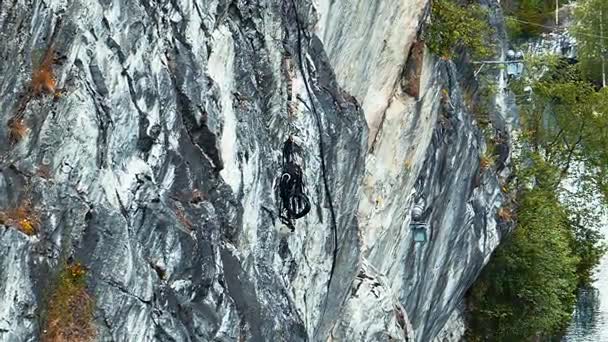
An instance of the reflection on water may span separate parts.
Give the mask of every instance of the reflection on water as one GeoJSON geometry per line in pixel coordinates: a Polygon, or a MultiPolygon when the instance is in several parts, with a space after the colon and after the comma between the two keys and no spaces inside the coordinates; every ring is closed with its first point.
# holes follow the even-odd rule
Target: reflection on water
{"type": "Polygon", "coordinates": [[[601,263],[597,277],[598,280],[594,283],[594,287],[580,290],[577,304],[572,322],[565,336],[561,341],[568,342],[608,342],[608,259],[604,258],[601,263]]]}
{"type": "Polygon", "coordinates": [[[573,320],[563,341],[573,342],[592,341],[602,341],[600,338],[603,328],[607,328],[606,323],[606,313],[601,311],[600,306],[600,298],[599,290],[595,288],[585,288],[580,290],[578,297],[578,301],[574,313],[573,320]]]}

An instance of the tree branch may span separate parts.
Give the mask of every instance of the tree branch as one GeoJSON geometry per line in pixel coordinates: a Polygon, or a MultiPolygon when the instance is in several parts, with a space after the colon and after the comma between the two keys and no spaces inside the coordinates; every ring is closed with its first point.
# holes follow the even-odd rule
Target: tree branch
{"type": "Polygon", "coordinates": [[[564,136],[564,141],[566,145],[569,150],[567,159],[566,164],[562,170],[561,173],[562,177],[566,175],[570,167],[574,153],[575,150],[582,140],[583,136],[583,131],[585,124],[584,120],[579,131],[581,132],[579,135],[577,140],[571,148],[569,146],[564,136]]]}

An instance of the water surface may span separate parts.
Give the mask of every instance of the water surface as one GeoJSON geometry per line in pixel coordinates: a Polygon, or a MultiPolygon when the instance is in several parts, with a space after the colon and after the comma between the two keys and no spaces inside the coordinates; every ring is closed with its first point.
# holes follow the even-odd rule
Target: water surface
{"type": "MultiPolygon", "coordinates": [[[[604,257],[599,267],[596,281],[593,288],[583,289],[580,290],[577,304],[572,322],[565,337],[561,341],[568,342],[608,342],[608,257],[604,257]]],[[[608,229],[606,227],[603,232],[605,237],[608,229]]]]}

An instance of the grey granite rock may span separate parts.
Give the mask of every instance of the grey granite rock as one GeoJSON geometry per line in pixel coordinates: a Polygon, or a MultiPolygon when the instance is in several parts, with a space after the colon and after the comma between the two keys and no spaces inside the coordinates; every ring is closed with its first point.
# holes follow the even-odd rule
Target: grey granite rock
{"type": "MultiPolygon", "coordinates": [[[[414,329],[414,335],[418,341],[431,341],[441,331],[499,242],[502,234],[510,225],[497,222],[496,215],[503,201],[499,179],[508,177],[508,167],[497,175],[496,169],[480,170],[479,160],[486,150],[485,141],[464,101],[462,86],[475,86],[471,71],[461,65],[438,60],[425,51],[422,59],[417,54],[407,53],[411,46],[416,46],[416,30],[407,25],[423,19],[427,11],[426,2],[408,1],[397,4],[381,1],[358,5],[346,10],[350,2],[336,0],[325,6],[329,12],[323,31],[330,57],[338,76],[362,104],[370,130],[370,141],[359,209],[364,259],[386,278],[388,286],[403,305],[414,329]],[[360,24],[371,20],[378,24],[372,25],[385,40],[361,39],[360,24]],[[425,223],[428,241],[423,244],[414,242],[414,228],[425,223]],[[399,79],[411,76],[410,70],[420,71],[416,96],[412,97],[410,80],[399,79]],[[393,40],[396,36],[403,38],[397,51],[379,48],[377,44],[393,40]],[[373,19],[373,15],[395,20],[395,27],[373,19]],[[423,216],[412,221],[413,206],[419,206],[423,216]],[[376,53],[375,64],[361,57],[376,53]],[[334,20],[344,25],[331,25],[334,20]],[[342,27],[358,27],[348,31],[342,27]],[[416,56],[413,60],[407,60],[407,56],[416,56]],[[411,66],[412,61],[421,65],[411,66]]],[[[515,116],[509,95],[501,89],[494,99],[496,114],[491,117],[493,124],[508,135],[515,116]]],[[[490,23],[496,30],[495,39],[500,58],[505,45],[504,19],[496,1],[488,0],[480,2],[488,8],[490,23]]],[[[499,83],[506,78],[503,72],[491,71],[487,74],[499,83]]],[[[508,164],[510,152],[508,140],[501,160],[508,164]]],[[[380,319],[383,313],[369,309],[367,313],[380,319]]],[[[346,320],[354,315],[347,311],[346,320]]],[[[366,300],[375,301],[371,295],[366,300]]]]}
{"type": "Polygon", "coordinates": [[[345,341],[430,340],[438,334],[498,242],[501,230],[494,217],[501,200],[497,177],[491,170],[480,172],[478,162],[485,145],[463,103],[456,66],[425,54],[415,69],[421,74],[418,99],[401,91],[401,77],[428,3],[424,0],[391,1],[285,1],[207,0],[187,1],[30,0],[0,2],[0,212],[18,206],[29,198],[42,224],[34,236],[23,235],[14,224],[0,225],[0,341],[37,341],[44,329],[48,298],[64,262],[74,260],[87,267],[87,287],[95,301],[94,317],[98,341],[345,341]],[[290,232],[279,221],[274,188],[281,166],[281,148],[290,135],[303,147],[304,177],[312,209],[290,232]],[[58,93],[34,97],[30,80],[45,56],[52,59],[58,93]],[[425,217],[430,224],[428,243],[414,245],[409,215],[415,198],[424,198],[425,217]],[[21,142],[10,142],[9,122],[20,117],[29,130],[21,142]]]}

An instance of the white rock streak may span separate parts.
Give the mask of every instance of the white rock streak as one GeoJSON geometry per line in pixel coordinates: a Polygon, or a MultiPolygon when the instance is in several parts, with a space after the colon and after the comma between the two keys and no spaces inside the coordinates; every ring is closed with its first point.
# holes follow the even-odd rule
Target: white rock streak
{"type": "Polygon", "coordinates": [[[234,74],[233,75],[234,53],[234,45],[231,34],[226,26],[220,26],[213,34],[214,45],[211,54],[209,58],[208,71],[212,79],[220,86],[221,96],[222,115],[224,120],[221,139],[221,153],[224,167],[220,174],[224,179],[232,188],[235,193],[239,191],[241,184],[241,175],[236,154],[238,150],[237,146],[236,117],[233,108],[232,98],[234,74]]]}

